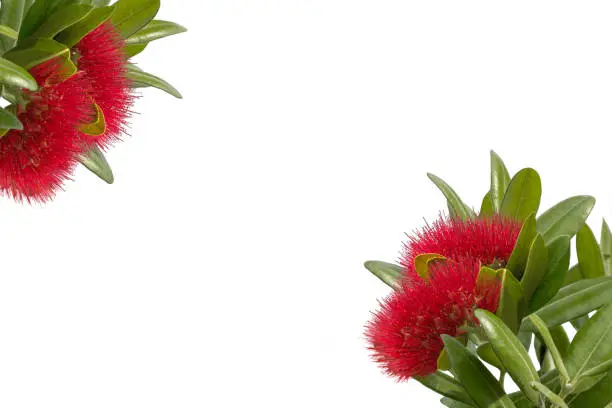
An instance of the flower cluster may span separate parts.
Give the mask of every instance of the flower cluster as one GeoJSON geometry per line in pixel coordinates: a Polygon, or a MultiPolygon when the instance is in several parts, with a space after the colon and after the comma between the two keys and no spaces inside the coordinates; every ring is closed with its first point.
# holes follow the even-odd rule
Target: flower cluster
{"type": "Polygon", "coordinates": [[[117,140],[124,129],[133,99],[133,95],[124,67],[123,41],[111,23],[106,23],[90,33],[74,47],[78,72],[74,73],[66,72],[66,68],[59,59],[50,60],[32,68],[30,72],[38,84],[38,92],[24,92],[25,103],[18,108],[18,117],[23,125],[23,130],[12,129],[0,140],[0,192],[18,200],[46,201],[53,197],[55,192],[70,176],[79,156],[95,143],[105,147],[117,140]],[[96,105],[100,108],[106,122],[106,130],[98,135],[85,134],[81,127],[97,119],[96,105]]]}
{"type": "Polygon", "coordinates": [[[2,103],[0,110],[0,194],[20,202],[46,202],[52,199],[71,177],[77,164],[81,164],[110,185],[115,178],[103,153],[126,134],[135,99],[135,88],[155,87],[178,98],[182,97],[177,90],[164,80],[141,69],[129,60],[144,50],[150,42],[187,31],[184,27],[172,22],[154,19],[160,7],[160,0],[127,0],[88,2],[32,0],[28,2],[0,2],[0,15],[16,15],[10,26],[4,26],[0,41],[0,84],[2,103]]]}
{"type": "Polygon", "coordinates": [[[389,374],[403,380],[416,376],[424,376],[437,371],[437,361],[444,347],[440,336],[444,334],[456,337],[464,334],[462,327],[475,323],[474,311],[479,308],[493,312],[497,310],[500,293],[500,282],[495,280],[476,280],[481,266],[503,267],[507,262],[514,247],[521,228],[521,222],[500,216],[492,216],[487,218],[466,220],[447,218],[441,219],[413,235],[406,244],[401,264],[405,275],[398,290],[381,302],[381,307],[367,327],[366,334],[374,359],[389,374]],[[442,255],[447,260],[429,263],[428,276],[424,279],[415,271],[415,257],[430,253],[442,255]]]}

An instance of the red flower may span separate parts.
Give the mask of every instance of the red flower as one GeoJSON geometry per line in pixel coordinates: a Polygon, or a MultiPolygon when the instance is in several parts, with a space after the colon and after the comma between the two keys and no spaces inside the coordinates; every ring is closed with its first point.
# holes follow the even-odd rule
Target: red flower
{"type": "Polygon", "coordinates": [[[106,132],[97,138],[96,142],[102,147],[108,147],[111,143],[120,139],[121,134],[125,132],[134,96],[127,77],[126,60],[124,49],[125,43],[119,32],[112,23],[106,22],[91,32],[76,45],[74,50],[77,57],[77,65],[91,83],[91,96],[93,101],[98,104],[104,114],[106,125],[106,132]]]}
{"type": "Polygon", "coordinates": [[[0,139],[0,192],[19,201],[37,201],[44,202],[52,198],[55,192],[69,176],[76,162],[75,156],[82,151],[82,144],[76,127],[87,120],[91,112],[91,103],[87,95],[88,84],[82,75],[76,74],[65,80],[60,63],[53,59],[33,68],[30,72],[39,84],[39,90],[34,93],[26,93],[27,105],[18,111],[18,116],[23,125],[23,130],[12,130],[0,139]]]}
{"type": "Polygon", "coordinates": [[[440,336],[444,334],[456,337],[463,334],[460,326],[477,323],[473,313],[476,308],[486,309],[494,313],[498,306],[501,283],[492,279],[481,285],[476,284],[479,266],[475,261],[459,263],[452,261],[431,263],[429,267],[430,276],[427,281],[420,279],[403,283],[401,289],[393,293],[381,303],[381,309],[374,314],[374,318],[366,327],[366,336],[375,361],[390,375],[402,380],[415,376],[424,376],[437,371],[437,360],[444,346],[440,336]]]}
{"type": "Polygon", "coordinates": [[[471,261],[478,262],[484,265],[493,265],[495,269],[504,267],[509,259],[514,247],[522,226],[520,221],[498,216],[480,219],[476,218],[466,220],[446,218],[441,218],[431,226],[427,226],[410,238],[404,247],[404,253],[400,262],[404,268],[408,277],[414,279],[416,275],[414,264],[414,260],[418,255],[426,253],[435,253],[458,262],[471,261]]]}

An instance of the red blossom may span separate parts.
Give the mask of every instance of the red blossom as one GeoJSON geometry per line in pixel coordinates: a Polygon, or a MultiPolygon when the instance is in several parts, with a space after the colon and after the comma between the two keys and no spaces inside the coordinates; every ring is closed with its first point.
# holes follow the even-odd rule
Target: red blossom
{"type": "Polygon", "coordinates": [[[91,103],[87,95],[88,84],[83,75],[76,74],[65,80],[61,63],[55,59],[33,68],[30,72],[39,84],[39,90],[34,93],[26,93],[27,105],[18,111],[18,117],[23,125],[24,130],[12,130],[0,139],[0,192],[19,201],[48,201],[70,176],[71,171],[76,163],[76,155],[82,151],[82,144],[76,127],[87,119],[90,114],[91,103]]]}
{"type": "Polygon", "coordinates": [[[415,279],[414,260],[416,256],[426,253],[436,253],[458,262],[471,261],[479,262],[484,265],[492,265],[497,268],[505,266],[513,250],[522,225],[520,221],[497,215],[490,217],[469,219],[465,220],[448,218],[441,218],[432,225],[427,226],[410,237],[404,248],[404,252],[400,263],[404,268],[408,277],[415,279]]]}
{"type": "Polygon", "coordinates": [[[490,280],[476,286],[479,264],[474,261],[461,262],[447,261],[433,263],[429,266],[430,276],[427,281],[420,279],[410,282],[404,281],[400,289],[381,302],[381,308],[366,327],[366,336],[375,361],[390,375],[400,380],[405,380],[411,377],[429,375],[437,370],[437,360],[444,346],[440,336],[444,334],[456,337],[462,334],[461,325],[477,323],[473,313],[476,308],[486,309],[494,313],[499,305],[500,283],[495,280],[490,280]]]}
{"type": "Polygon", "coordinates": [[[135,99],[127,75],[125,50],[125,43],[119,32],[112,23],[106,22],[98,27],[86,36],[75,46],[74,50],[77,57],[77,65],[91,83],[91,98],[101,109],[104,115],[106,123],[106,130],[104,134],[95,139],[101,147],[107,147],[114,142],[120,140],[121,135],[126,131],[131,107],[135,99]]]}

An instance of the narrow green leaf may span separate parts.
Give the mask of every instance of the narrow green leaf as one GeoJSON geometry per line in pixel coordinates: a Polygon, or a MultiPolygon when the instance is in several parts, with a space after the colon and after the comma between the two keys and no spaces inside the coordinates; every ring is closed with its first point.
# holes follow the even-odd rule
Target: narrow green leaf
{"type": "Polygon", "coordinates": [[[19,38],[23,40],[30,37],[36,30],[39,27],[44,23],[45,19],[50,12],[50,8],[51,4],[47,1],[36,1],[28,10],[25,16],[21,25],[21,29],[19,33],[19,38]]]}
{"type": "MultiPolygon", "coordinates": [[[[25,0],[2,0],[0,11],[0,25],[7,27],[17,32],[19,32],[25,9],[25,0]]],[[[17,40],[4,36],[0,37],[0,55],[14,46],[17,40]]]]}
{"type": "Polygon", "coordinates": [[[581,393],[570,402],[570,408],[609,408],[608,405],[612,403],[612,372],[609,372],[603,379],[590,389],[581,393]]]}
{"type": "Polygon", "coordinates": [[[612,359],[609,359],[598,365],[584,372],[583,376],[594,376],[605,373],[609,372],[612,368],[612,359]]]}
{"type": "Polygon", "coordinates": [[[186,32],[186,28],[173,22],[160,20],[153,20],[140,30],[131,36],[125,42],[130,45],[139,44],[146,44],[152,41],[166,37],[186,32]]]}
{"type": "Polygon", "coordinates": [[[385,262],[379,261],[367,261],[364,265],[367,270],[377,277],[382,281],[389,286],[394,289],[401,287],[400,282],[404,275],[401,267],[397,265],[385,262]]]}
{"type": "Polygon", "coordinates": [[[124,48],[124,52],[127,60],[141,53],[147,46],[147,44],[137,44],[133,45],[128,45],[124,48]]]}
{"type": "Polygon", "coordinates": [[[93,10],[83,18],[74,24],[60,32],[55,39],[70,48],[77,44],[86,36],[110,18],[114,9],[113,5],[108,7],[97,8],[93,10]]]}
{"type": "Polygon", "coordinates": [[[460,383],[448,375],[439,371],[427,376],[418,376],[414,378],[428,388],[439,394],[455,400],[463,402],[467,404],[471,404],[471,400],[460,383]]]}
{"type": "Polygon", "coordinates": [[[494,214],[493,203],[491,199],[491,195],[489,191],[484,197],[482,201],[481,206],[479,213],[479,218],[484,218],[492,216],[494,214]]]}
{"type": "Polygon", "coordinates": [[[546,273],[540,284],[536,289],[530,301],[529,311],[534,311],[539,309],[544,306],[547,302],[555,296],[562,287],[566,277],[570,261],[570,238],[567,236],[561,236],[549,244],[548,249],[548,264],[546,273]]]}
{"type": "MultiPolygon", "coordinates": [[[[3,108],[0,108],[0,128],[5,130],[12,129],[23,130],[23,126],[17,117],[11,112],[3,108]]],[[[5,131],[0,138],[7,132],[5,131]]]]}
{"type": "Polygon", "coordinates": [[[128,38],[148,24],[156,15],[160,6],[160,0],[120,0],[114,3],[115,9],[111,21],[119,31],[123,38],[128,38]]]}
{"type": "Polygon", "coordinates": [[[531,401],[535,403],[539,402],[539,394],[529,387],[530,382],[539,380],[537,372],[526,351],[511,329],[502,322],[498,317],[486,310],[478,309],[475,314],[497,356],[507,372],[518,386],[528,397],[531,401]]]}
{"type": "Polygon", "coordinates": [[[4,36],[12,40],[17,40],[18,38],[18,32],[13,29],[10,27],[4,25],[0,25],[0,35],[4,36]]]}
{"type": "Polygon", "coordinates": [[[531,213],[525,220],[522,227],[516,242],[515,246],[506,266],[519,280],[522,277],[525,271],[529,254],[533,241],[537,234],[535,215],[535,213],[531,213]]]}
{"type": "Polygon", "coordinates": [[[612,306],[606,306],[597,312],[576,334],[571,344],[566,361],[567,370],[571,379],[572,383],[577,382],[585,373],[612,358],[612,306]]]}
{"type": "Polygon", "coordinates": [[[69,60],[70,58],[70,50],[63,45],[53,40],[41,38],[26,41],[18,47],[13,49],[4,55],[5,58],[13,62],[27,70],[43,62],[60,57],[69,60]]]}
{"type": "Polygon", "coordinates": [[[544,321],[534,314],[528,316],[528,318],[539,334],[540,339],[542,340],[550,352],[556,368],[559,373],[561,378],[565,381],[564,384],[567,384],[570,380],[570,378],[564,363],[562,354],[555,343],[551,333],[548,329],[544,321]]]}
{"type": "Polygon", "coordinates": [[[443,398],[442,398],[440,402],[445,406],[449,408],[473,408],[473,406],[462,402],[458,401],[445,397],[443,398]]]}
{"type": "MultiPolygon", "coordinates": [[[[540,376],[539,382],[545,385],[554,392],[560,391],[560,385],[559,376],[556,370],[554,370],[544,374],[540,376]]],[[[511,398],[517,407],[518,408],[538,408],[521,392],[509,394],[511,398]]]]}
{"type": "Polygon", "coordinates": [[[515,332],[518,332],[520,321],[524,312],[525,304],[523,290],[521,285],[519,282],[509,270],[505,269],[500,272],[501,280],[501,288],[499,304],[496,314],[499,318],[515,332]]]}
{"type": "MultiPolygon", "coordinates": [[[[535,312],[546,324],[550,328],[564,323],[584,315],[605,305],[612,302],[612,277],[602,277],[602,278],[582,280],[562,288],[556,296],[547,304],[535,312]]],[[[523,324],[522,330],[532,330],[533,328],[527,319],[523,324]]]]}
{"type": "Polygon", "coordinates": [[[534,240],[531,246],[528,258],[524,276],[522,277],[521,284],[526,301],[529,302],[533,294],[546,274],[548,266],[548,251],[543,239],[538,235],[534,240]]]}
{"type": "Polygon", "coordinates": [[[35,91],[38,89],[38,85],[36,81],[26,70],[14,63],[3,58],[0,58],[0,83],[13,87],[21,89],[26,89],[31,91],[35,91]]]}
{"type": "Polygon", "coordinates": [[[563,326],[556,326],[549,329],[552,337],[562,357],[565,359],[569,350],[570,342],[569,338],[563,326]]]}
{"type": "Polygon", "coordinates": [[[481,345],[477,348],[477,354],[482,360],[495,367],[499,369],[503,369],[503,365],[495,353],[490,343],[488,342],[481,345]]]}
{"type": "Polygon", "coordinates": [[[43,38],[52,38],[59,33],[83,19],[92,11],[93,7],[86,5],[75,4],[66,7],[62,7],[48,17],[38,29],[34,32],[33,36],[43,38]]]}
{"type": "Polygon", "coordinates": [[[585,392],[589,390],[595,386],[607,376],[607,373],[590,376],[585,374],[571,387],[571,395],[576,395],[585,392]]]}
{"type": "Polygon", "coordinates": [[[595,204],[595,198],[588,196],[576,196],[565,200],[552,207],[541,215],[537,221],[538,231],[543,237],[547,244],[559,236],[563,235],[567,235],[571,238],[581,229],[592,210],[595,204]]]}
{"type": "Polygon", "coordinates": [[[159,89],[164,91],[177,98],[181,99],[182,97],[178,90],[162,79],[151,74],[144,72],[131,64],[126,65],[128,69],[127,76],[133,83],[132,87],[137,88],[142,87],[146,87],[151,86],[159,89]]]}
{"type": "Polygon", "coordinates": [[[537,213],[540,203],[542,190],[540,177],[534,169],[527,168],[518,172],[512,179],[509,184],[501,204],[500,213],[512,218],[524,220],[532,213],[537,213]]]}
{"type": "Polygon", "coordinates": [[[114,178],[112,170],[109,165],[104,155],[100,149],[96,145],[90,149],[90,150],[79,157],[79,162],[101,179],[111,185],[114,181],[114,178]]]}
{"type": "Polygon", "coordinates": [[[566,275],[563,286],[566,286],[584,278],[580,269],[580,265],[576,264],[569,269],[566,275]]]}
{"type": "Polygon", "coordinates": [[[580,316],[576,318],[571,320],[571,323],[573,327],[577,330],[579,330],[587,323],[589,319],[588,314],[586,315],[580,316]]]}
{"type": "Polygon", "coordinates": [[[581,272],[586,278],[597,278],[605,275],[603,261],[600,248],[592,231],[588,225],[585,223],[576,236],[576,249],[581,272]]]}
{"type": "Polygon", "coordinates": [[[603,219],[601,234],[601,240],[600,242],[604,267],[606,275],[612,275],[612,233],[606,221],[603,219]]]}
{"type": "Polygon", "coordinates": [[[455,212],[460,218],[465,219],[474,217],[474,211],[465,204],[463,202],[457,194],[448,184],[438,177],[428,172],[428,176],[433,183],[439,188],[453,208],[455,212]]]}
{"type": "Polygon", "coordinates": [[[442,335],[443,340],[451,361],[452,371],[455,377],[464,388],[475,405],[480,408],[500,407],[509,408],[516,408],[497,381],[476,356],[469,352],[459,341],[452,337],[446,335],[442,335]]]}
{"type": "Polygon", "coordinates": [[[549,388],[537,381],[533,381],[529,384],[533,389],[540,393],[547,399],[553,403],[556,407],[563,408],[569,408],[562,398],[550,390],[549,388]]]}
{"type": "Polygon", "coordinates": [[[491,151],[491,177],[490,196],[492,203],[493,210],[495,213],[499,213],[504,196],[510,182],[510,176],[506,167],[502,159],[493,151],[491,151]]]}

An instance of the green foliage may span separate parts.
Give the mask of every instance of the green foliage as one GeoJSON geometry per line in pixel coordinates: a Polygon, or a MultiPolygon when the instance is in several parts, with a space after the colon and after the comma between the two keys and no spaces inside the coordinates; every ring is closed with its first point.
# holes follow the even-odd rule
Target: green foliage
{"type": "Polygon", "coordinates": [[[112,170],[105,157],[101,150],[97,146],[93,146],[89,151],[79,157],[79,160],[81,164],[97,176],[108,184],[112,184],[114,181],[114,176],[112,170]]]}
{"type": "Polygon", "coordinates": [[[151,22],[158,12],[160,5],[160,0],[120,0],[114,3],[115,9],[110,21],[117,27],[123,37],[127,39],[151,22]]]}
{"type": "MultiPolygon", "coordinates": [[[[560,202],[538,216],[542,189],[540,177],[534,169],[526,168],[511,177],[503,161],[495,152],[491,152],[490,185],[482,201],[478,217],[484,218],[498,213],[524,222],[513,251],[506,264],[482,265],[477,276],[477,287],[497,280],[501,284],[499,304],[495,314],[481,309],[474,312],[478,323],[461,327],[467,333],[459,339],[442,335],[445,347],[439,359],[453,376],[437,372],[431,376],[416,378],[419,382],[443,396],[441,403],[450,408],[512,407],[525,408],[612,408],[612,275],[612,233],[605,220],[602,225],[600,243],[586,221],[596,203],[592,196],[574,196],[560,202]],[[521,392],[506,394],[503,377],[508,374],[521,392]],[[571,340],[562,325],[570,321],[577,329],[577,335],[571,340]],[[574,235],[578,264],[570,268],[571,244],[574,235]],[[488,369],[485,362],[499,369],[502,375],[498,381],[488,369]],[[529,352],[533,337],[537,360],[532,362],[529,352]]],[[[431,173],[427,175],[444,194],[451,217],[465,219],[474,217],[475,213],[446,182],[431,173]]],[[[401,268],[396,265],[370,261],[366,265],[369,270],[395,289],[402,278],[401,268]]],[[[417,272],[426,281],[430,274],[428,263],[439,259],[445,254],[422,254],[418,259],[417,272]]],[[[135,45],[145,37],[144,33],[131,41],[135,45]]]]}
{"type": "Polygon", "coordinates": [[[390,287],[395,289],[399,287],[399,283],[401,280],[403,275],[402,268],[397,265],[385,262],[379,261],[366,261],[364,265],[366,269],[390,287]]]}
{"type": "Polygon", "coordinates": [[[178,90],[164,80],[154,75],[145,72],[141,70],[132,64],[127,64],[128,72],[128,78],[132,80],[133,82],[132,86],[135,88],[148,87],[154,87],[164,91],[173,96],[180,99],[183,97],[178,90]]]}

